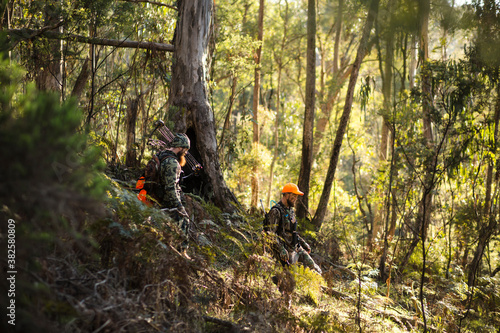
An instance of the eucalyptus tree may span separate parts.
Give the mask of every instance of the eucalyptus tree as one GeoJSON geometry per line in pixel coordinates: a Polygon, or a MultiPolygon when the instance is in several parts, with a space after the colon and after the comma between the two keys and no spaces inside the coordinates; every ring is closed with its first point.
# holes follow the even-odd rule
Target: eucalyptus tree
{"type": "Polygon", "coordinates": [[[291,13],[289,4],[287,0],[286,0],[282,9],[282,2],[278,3],[279,16],[282,22],[281,26],[283,30],[280,41],[279,39],[273,44],[272,49],[273,58],[276,63],[277,69],[277,79],[275,113],[276,111],[273,138],[274,149],[273,150],[273,158],[270,167],[266,203],[271,201],[271,191],[273,184],[275,165],[278,161],[279,147],[279,141],[281,110],[283,102],[282,97],[282,78],[283,70],[286,65],[287,59],[286,54],[288,46],[290,42],[289,29],[288,25],[291,19],[291,13]]]}
{"type": "Polygon", "coordinates": [[[358,76],[361,64],[369,49],[368,43],[373,24],[378,14],[379,0],[372,0],[370,3],[360,42],[357,51],[349,81],[342,115],[340,119],[332,149],[330,161],[327,173],[325,179],[324,186],[318,206],[312,222],[318,231],[320,229],[325,217],[335,174],[342,144],[343,138],[349,122],[354,95],[354,91],[358,76]]]}
{"type": "Polygon", "coordinates": [[[262,43],[257,41],[251,32],[249,20],[253,14],[251,1],[239,1],[234,3],[226,2],[218,2],[216,8],[214,29],[215,39],[215,48],[211,72],[211,93],[211,97],[216,120],[216,128],[221,129],[218,140],[219,144],[218,150],[223,168],[228,169],[231,162],[237,157],[235,148],[238,144],[237,131],[237,116],[244,111],[237,102],[241,95],[245,95],[245,88],[251,84],[255,76],[250,74],[255,72],[254,50],[262,43]],[[217,125],[222,122],[222,126],[217,125]]]}
{"type": "Polygon", "coordinates": [[[208,101],[207,78],[209,72],[207,63],[213,11],[213,1],[205,1],[183,0],[178,2],[179,14],[174,41],[175,51],[173,56],[172,77],[170,88],[169,112],[175,115],[176,119],[175,126],[175,131],[187,132],[190,128],[194,130],[196,138],[193,143],[201,156],[203,165],[213,190],[213,201],[225,211],[232,212],[236,208],[231,204],[236,201],[227,186],[222,175],[218,156],[214,117],[211,107],[208,101]],[[196,21],[196,29],[192,28],[192,23],[196,21]]]}
{"type": "MultiPolygon", "coordinates": [[[[14,8],[13,12],[24,15],[12,19],[7,47],[11,50],[26,40],[44,41],[56,39],[65,40],[64,54],[70,54],[76,50],[83,59],[78,67],[79,58],[74,57],[73,73],[81,67],[80,75],[74,75],[74,94],[82,96],[85,77],[89,77],[89,98],[82,102],[87,104],[87,122],[98,129],[104,129],[101,140],[107,142],[114,160],[118,162],[118,150],[120,138],[124,137],[127,142],[127,164],[135,164],[137,155],[131,150],[136,149],[135,135],[138,112],[142,111],[143,148],[148,119],[162,116],[158,111],[152,115],[147,112],[152,107],[142,100],[147,95],[155,110],[162,110],[157,104],[165,104],[166,91],[170,88],[170,105],[178,112],[173,115],[177,130],[193,129],[197,138],[194,142],[200,154],[214,193],[213,198],[215,203],[225,210],[231,211],[235,208],[230,203],[234,200],[223,179],[218,160],[213,114],[208,101],[206,85],[207,75],[208,44],[211,34],[213,2],[207,2],[179,1],[177,31],[174,38],[175,50],[173,57],[175,64],[169,74],[170,58],[164,52],[174,52],[174,46],[167,44],[142,41],[146,39],[170,40],[173,33],[174,22],[172,13],[178,9],[172,6],[161,6],[155,3],[92,1],[75,3],[65,2],[52,3],[57,10],[50,16],[58,19],[50,22],[40,20],[38,12],[52,10],[51,5],[39,2],[17,4],[19,11],[14,8]],[[127,120],[126,136],[119,129],[120,123],[127,120]],[[195,21],[197,27],[194,32],[188,26],[195,21]],[[111,139],[111,129],[115,129],[115,136],[111,139]],[[156,89],[162,86],[164,94],[156,89]],[[129,51],[127,47],[136,48],[129,51]]],[[[40,59],[55,63],[46,52],[40,59]]],[[[34,63],[33,74],[38,65],[34,63]]]]}
{"type": "MultiPolygon", "coordinates": [[[[263,0],[259,0],[258,23],[258,30],[257,41],[260,42],[255,52],[255,70],[253,96],[253,137],[252,144],[257,156],[259,153],[259,146],[260,140],[258,114],[259,116],[259,102],[261,83],[261,69],[262,45],[264,30],[264,11],[265,1],[263,0]]],[[[259,169],[257,163],[254,163],[252,170],[251,181],[252,186],[251,187],[252,194],[251,195],[251,205],[252,209],[256,209],[259,195],[259,182],[258,175],[259,169]]]]}
{"type": "Polygon", "coordinates": [[[299,200],[299,205],[297,209],[297,216],[300,218],[306,218],[309,211],[309,188],[312,164],[313,160],[313,143],[316,91],[316,0],[308,0],[307,23],[307,54],[306,75],[305,106],[302,139],[302,152],[301,163],[298,182],[298,186],[304,194],[299,200]]]}
{"type": "Polygon", "coordinates": [[[314,131],[313,148],[313,160],[316,158],[319,151],[328,126],[333,108],[339,96],[341,89],[349,77],[350,73],[352,69],[352,65],[349,60],[355,34],[351,28],[352,22],[346,14],[350,10],[354,11],[357,8],[346,8],[345,0],[338,0],[337,7],[334,6],[335,2],[326,2],[324,10],[318,13],[318,27],[317,31],[318,47],[320,59],[320,68],[318,98],[318,113],[316,117],[316,126],[314,131]],[[335,18],[332,24],[331,17],[335,18]],[[333,54],[333,58],[328,57],[333,54]]]}
{"type": "Polygon", "coordinates": [[[380,111],[381,119],[381,127],[379,151],[378,157],[379,169],[384,171],[384,177],[374,182],[377,187],[376,192],[379,199],[374,206],[373,226],[372,235],[381,234],[384,242],[379,264],[380,277],[383,282],[387,279],[386,262],[389,249],[389,240],[395,236],[398,215],[402,215],[398,210],[398,196],[403,193],[398,183],[399,173],[402,166],[400,162],[401,154],[396,143],[397,136],[402,134],[397,132],[402,118],[398,116],[398,112],[408,112],[408,109],[400,107],[407,104],[408,92],[413,89],[412,83],[407,81],[407,76],[413,76],[414,69],[409,66],[415,57],[414,41],[418,31],[418,16],[414,4],[406,1],[389,0],[381,14],[381,18],[377,21],[375,42],[377,47],[380,76],[382,83],[383,106],[380,111]]]}

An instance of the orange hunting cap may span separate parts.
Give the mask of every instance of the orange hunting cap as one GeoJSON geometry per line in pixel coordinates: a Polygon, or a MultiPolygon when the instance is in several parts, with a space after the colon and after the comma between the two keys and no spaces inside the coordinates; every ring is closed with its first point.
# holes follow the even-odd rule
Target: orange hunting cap
{"type": "Polygon", "coordinates": [[[304,193],[300,191],[297,185],[292,183],[289,183],[285,185],[282,190],[282,193],[291,193],[302,196],[304,195],[304,193]]]}

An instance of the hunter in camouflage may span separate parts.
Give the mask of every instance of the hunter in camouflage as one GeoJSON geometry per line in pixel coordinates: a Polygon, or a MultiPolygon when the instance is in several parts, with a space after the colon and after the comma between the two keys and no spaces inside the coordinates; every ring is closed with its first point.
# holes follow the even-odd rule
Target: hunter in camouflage
{"type": "Polygon", "coordinates": [[[323,271],[314,261],[309,254],[311,252],[311,248],[308,243],[303,240],[298,234],[296,230],[297,224],[293,207],[299,195],[304,195],[295,184],[290,183],[285,185],[282,191],[283,195],[281,199],[276,205],[272,207],[269,213],[269,228],[277,235],[276,239],[274,251],[276,255],[282,264],[293,264],[299,261],[311,269],[317,271],[320,275],[323,271]]]}
{"type": "Polygon", "coordinates": [[[177,223],[185,237],[185,241],[182,246],[186,249],[189,229],[189,220],[188,215],[183,205],[184,199],[183,193],[180,186],[182,167],[185,163],[185,155],[190,147],[190,142],[188,137],[184,134],[176,134],[170,144],[170,148],[166,149],[161,155],[161,181],[164,190],[162,203],[165,209],[177,223]]]}

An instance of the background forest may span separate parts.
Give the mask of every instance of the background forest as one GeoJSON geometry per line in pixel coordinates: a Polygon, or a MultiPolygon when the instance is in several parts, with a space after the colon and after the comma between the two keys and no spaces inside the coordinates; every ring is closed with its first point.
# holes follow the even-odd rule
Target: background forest
{"type": "MultiPolygon", "coordinates": [[[[498,332],[500,328],[500,200],[500,2],[492,0],[458,3],[446,0],[319,0],[151,1],[147,0],[49,1],[2,0],[0,10],[0,148],[2,183],[0,187],[2,270],[8,272],[8,220],[16,221],[16,326],[2,320],[2,331],[137,332],[380,332],[385,331],[498,332]],[[179,237],[169,218],[156,209],[144,207],[134,196],[135,181],[155,150],[147,143],[159,119],[173,131],[187,132],[193,143],[192,155],[205,167],[200,175],[186,168],[187,209],[193,221],[193,244],[189,261],[175,250],[179,237]],[[278,268],[263,237],[261,199],[267,211],[279,198],[283,184],[294,181],[306,194],[297,206],[300,234],[313,245],[313,257],[325,271],[322,277],[302,267],[278,268]]],[[[9,281],[2,278],[2,309],[8,306],[9,281]]]]}

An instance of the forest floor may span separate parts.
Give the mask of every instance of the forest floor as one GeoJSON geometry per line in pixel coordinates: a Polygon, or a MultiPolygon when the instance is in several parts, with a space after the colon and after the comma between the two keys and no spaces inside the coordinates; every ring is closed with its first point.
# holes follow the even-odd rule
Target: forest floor
{"type": "MultiPolygon", "coordinates": [[[[420,273],[409,274],[399,281],[380,283],[375,262],[350,263],[343,257],[333,259],[316,239],[309,239],[313,248],[313,257],[325,271],[320,275],[300,265],[282,268],[271,256],[262,227],[262,218],[243,214],[226,214],[194,195],[186,195],[186,208],[192,220],[190,246],[186,256],[177,250],[181,237],[171,219],[160,210],[146,207],[136,199],[132,181],[112,179],[104,214],[86,226],[87,238],[74,242],[40,261],[40,269],[34,279],[46,287],[45,305],[39,312],[50,332],[56,326],[58,331],[65,332],[421,332],[426,327],[429,332],[497,332],[500,322],[496,313],[485,315],[486,304],[492,301],[498,304],[498,281],[493,279],[481,289],[482,301],[466,312],[467,289],[462,277],[447,279],[429,274],[423,289],[425,310],[422,314],[419,287],[420,273]]],[[[26,332],[31,331],[32,322],[18,324],[26,332]]],[[[42,327],[39,319],[34,327],[42,327]]]]}

